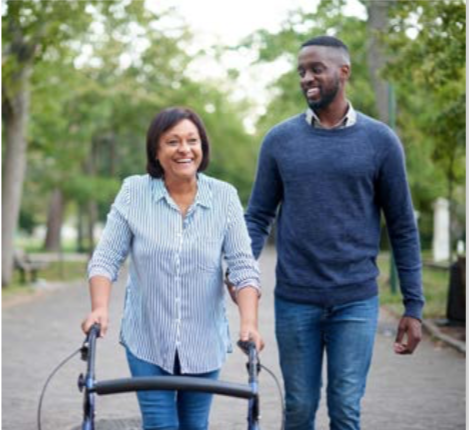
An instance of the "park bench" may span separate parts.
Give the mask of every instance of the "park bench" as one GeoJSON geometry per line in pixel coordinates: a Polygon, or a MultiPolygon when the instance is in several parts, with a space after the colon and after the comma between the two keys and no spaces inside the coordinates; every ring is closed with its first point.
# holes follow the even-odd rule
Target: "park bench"
{"type": "Polygon", "coordinates": [[[31,282],[37,281],[37,277],[38,271],[45,269],[48,265],[48,263],[43,261],[36,261],[32,260],[30,256],[23,251],[16,250],[14,254],[14,268],[20,272],[20,283],[26,283],[29,277],[31,282]]]}

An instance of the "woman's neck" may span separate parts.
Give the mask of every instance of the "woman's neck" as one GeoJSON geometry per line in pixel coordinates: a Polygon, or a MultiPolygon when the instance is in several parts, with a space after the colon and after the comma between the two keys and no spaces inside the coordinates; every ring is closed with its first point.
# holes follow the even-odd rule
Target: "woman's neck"
{"type": "Polygon", "coordinates": [[[197,191],[197,180],[198,179],[194,178],[186,181],[176,180],[178,181],[164,179],[165,185],[171,197],[179,208],[183,216],[185,216],[189,208],[193,204],[197,191]]]}
{"type": "Polygon", "coordinates": [[[166,188],[171,195],[178,195],[182,196],[191,194],[197,191],[197,179],[195,178],[188,179],[187,181],[183,180],[169,180],[165,178],[164,180],[166,188]]]}

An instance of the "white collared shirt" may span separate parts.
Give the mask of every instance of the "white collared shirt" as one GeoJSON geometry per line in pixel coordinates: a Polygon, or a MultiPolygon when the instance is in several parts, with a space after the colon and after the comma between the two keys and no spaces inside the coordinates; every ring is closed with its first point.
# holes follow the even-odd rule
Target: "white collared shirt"
{"type": "MultiPolygon", "coordinates": [[[[345,115],[337,124],[332,127],[327,127],[328,129],[343,128],[349,127],[355,124],[357,119],[357,115],[355,110],[350,102],[348,100],[348,105],[349,107],[345,115]]],[[[326,129],[321,123],[319,118],[315,112],[309,107],[306,111],[306,120],[308,124],[316,128],[321,128],[326,129]]]]}

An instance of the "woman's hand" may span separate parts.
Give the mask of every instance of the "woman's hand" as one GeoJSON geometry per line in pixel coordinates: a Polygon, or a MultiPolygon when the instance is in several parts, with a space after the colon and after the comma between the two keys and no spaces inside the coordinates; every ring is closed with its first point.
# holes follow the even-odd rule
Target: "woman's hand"
{"type": "Polygon", "coordinates": [[[256,350],[259,352],[263,349],[265,345],[261,335],[260,334],[257,329],[258,328],[253,325],[248,325],[250,324],[244,325],[242,323],[240,331],[240,340],[243,341],[250,341],[254,342],[256,346],[256,350]]]}
{"type": "Polygon", "coordinates": [[[83,320],[81,327],[84,333],[87,334],[93,324],[100,324],[100,337],[104,337],[107,331],[109,322],[109,304],[112,285],[110,279],[104,276],[97,275],[92,277],[91,277],[89,286],[91,299],[91,313],[83,320]]]}
{"type": "Polygon", "coordinates": [[[257,351],[261,351],[264,347],[264,343],[260,334],[258,331],[257,316],[258,302],[259,296],[258,289],[254,287],[248,286],[239,290],[237,294],[237,302],[240,315],[240,341],[251,341],[255,343],[257,351]]]}
{"type": "Polygon", "coordinates": [[[90,329],[92,325],[96,323],[100,325],[100,337],[104,337],[107,331],[109,323],[109,316],[107,307],[100,307],[92,311],[83,321],[81,325],[82,330],[86,335],[90,329]]]}

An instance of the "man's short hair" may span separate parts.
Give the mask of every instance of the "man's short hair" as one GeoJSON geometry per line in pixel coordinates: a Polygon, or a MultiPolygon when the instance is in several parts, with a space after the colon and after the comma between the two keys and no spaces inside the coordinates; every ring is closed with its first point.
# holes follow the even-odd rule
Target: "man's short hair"
{"type": "Polygon", "coordinates": [[[349,55],[349,51],[347,45],[338,38],[332,36],[322,35],[323,36],[318,36],[311,39],[305,42],[301,46],[301,48],[309,46],[322,46],[340,48],[345,50],[349,55]]]}

